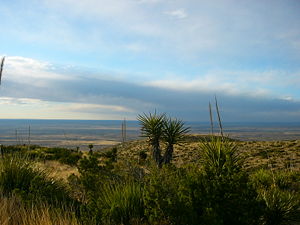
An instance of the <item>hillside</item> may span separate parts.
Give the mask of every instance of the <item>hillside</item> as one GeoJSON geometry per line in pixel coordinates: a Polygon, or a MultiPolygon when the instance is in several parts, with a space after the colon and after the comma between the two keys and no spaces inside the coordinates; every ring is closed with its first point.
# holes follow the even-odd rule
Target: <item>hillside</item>
{"type": "MultiPolygon", "coordinates": [[[[238,151],[245,161],[243,166],[247,169],[254,168],[270,168],[272,167],[278,169],[289,168],[293,170],[300,170],[300,140],[282,141],[241,141],[233,140],[237,145],[238,151]]],[[[184,142],[180,145],[175,145],[173,163],[178,166],[182,166],[191,162],[197,163],[201,158],[200,142],[209,139],[210,137],[206,135],[187,135],[184,142]]],[[[118,150],[118,159],[122,161],[125,160],[134,160],[138,161],[140,152],[146,152],[149,156],[150,148],[146,140],[136,140],[117,145],[112,147],[106,148],[100,151],[108,151],[116,147],[118,150]]]]}
{"type": "MultiPolygon", "coordinates": [[[[131,141],[102,149],[95,149],[90,145],[91,151],[81,151],[77,149],[54,148],[37,146],[1,146],[0,169],[0,224],[6,224],[11,220],[13,224],[80,224],[84,225],[121,224],[131,225],[162,224],[194,225],[203,224],[229,225],[236,224],[282,225],[287,223],[299,225],[300,187],[299,181],[300,173],[300,140],[288,141],[258,141],[244,142],[231,139],[223,140],[205,135],[185,135],[182,144],[174,146],[173,166],[156,166],[150,154],[150,148],[146,139],[131,141]],[[218,150],[208,146],[221,146],[218,150]]],[[[167,146],[162,145],[162,150],[167,146]]]]}

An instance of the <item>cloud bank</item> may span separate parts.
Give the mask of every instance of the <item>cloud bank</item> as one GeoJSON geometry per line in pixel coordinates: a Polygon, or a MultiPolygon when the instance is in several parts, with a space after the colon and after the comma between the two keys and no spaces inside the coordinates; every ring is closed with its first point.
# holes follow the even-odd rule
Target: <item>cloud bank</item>
{"type": "MultiPolygon", "coordinates": [[[[8,111],[20,107],[28,110],[20,117],[30,116],[30,111],[32,117],[52,118],[114,119],[121,119],[125,117],[129,119],[135,119],[138,114],[156,110],[191,121],[208,121],[208,102],[213,100],[215,93],[218,97],[225,121],[298,121],[300,110],[300,101],[291,97],[277,95],[267,86],[261,91],[257,88],[250,88],[256,83],[263,85],[281,74],[273,71],[260,74],[255,74],[245,82],[249,85],[244,85],[245,81],[238,79],[238,73],[231,75],[236,76],[235,83],[223,82],[227,75],[226,71],[222,77],[220,72],[204,76],[205,78],[192,81],[186,81],[173,79],[150,81],[142,83],[120,79],[108,79],[109,76],[100,74],[95,75],[80,71],[71,67],[64,68],[32,59],[17,57],[7,57],[7,65],[1,90],[1,94],[0,103],[3,108],[10,108],[1,112],[2,116],[8,116],[8,111]],[[256,82],[257,77],[262,78],[256,82]]],[[[291,82],[296,82],[298,78],[296,75],[282,81],[280,85],[287,85],[291,82]]]]}

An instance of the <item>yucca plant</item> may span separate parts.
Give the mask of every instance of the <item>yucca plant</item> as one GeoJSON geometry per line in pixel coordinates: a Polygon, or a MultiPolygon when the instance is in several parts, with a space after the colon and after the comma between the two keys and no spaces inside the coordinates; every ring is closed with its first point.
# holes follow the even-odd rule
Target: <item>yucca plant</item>
{"type": "Polygon", "coordinates": [[[250,175],[251,183],[256,190],[258,194],[258,199],[263,202],[265,207],[264,212],[262,219],[263,224],[268,225],[286,224],[284,223],[288,221],[295,219],[299,221],[299,217],[294,219],[294,214],[295,215],[299,214],[300,198],[298,184],[299,176],[297,172],[293,171],[284,170],[280,171],[274,171],[261,169],[250,175]]]}
{"type": "Polygon", "coordinates": [[[215,175],[219,176],[225,173],[230,173],[235,171],[240,168],[240,162],[241,160],[237,152],[237,146],[235,143],[231,142],[227,139],[224,139],[220,137],[211,137],[211,141],[207,141],[200,143],[200,147],[203,153],[203,163],[207,171],[211,172],[215,175]]]}
{"type": "Polygon", "coordinates": [[[183,141],[184,136],[189,130],[189,128],[185,128],[183,121],[177,119],[167,118],[165,114],[156,114],[157,113],[147,115],[145,114],[138,116],[138,120],[141,125],[142,136],[147,137],[152,147],[152,152],[153,158],[158,166],[159,168],[163,164],[169,164],[173,158],[174,145],[179,143],[183,141]],[[166,151],[162,157],[161,152],[160,141],[163,141],[166,145],[166,151]]]}
{"type": "MultiPolygon", "coordinates": [[[[263,220],[264,220],[264,225],[278,225],[283,224],[283,222],[289,221],[297,211],[300,205],[299,196],[292,192],[281,190],[275,185],[272,185],[270,188],[263,190],[260,194],[266,205],[266,207],[263,220]]],[[[299,214],[299,209],[298,212],[299,214]]]]}
{"type": "Polygon", "coordinates": [[[71,204],[76,203],[71,198],[65,186],[62,181],[56,180],[48,175],[46,171],[39,169],[35,167],[33,161],[31,161],[25,157],[20,155],[12,155],[4,157],[0,161],[0,188],[3,194],[8,195],[13,193],[17,193],[26,200],[34,201],[37,199],[44,200],[50,204],[59,205],[62,203],[71,204]]]}
{"type": "Polygon", "coordinates": [[[184,137],[185,134],[188,133],[189,129],[188,127],[184,127],[184,123],[180,120],[175,118],[176,119],[172,119],[170,118],[164,121],[163,133],[162,137],[165,142],[167,146],[165,153],[162,159],[162,164],[167,164],[171,162],[173,156],[174,146],[174,145],[179,143],[183,141],[184,137]]]}
{"type": "Polygon", "coordinates": [[[141,184],[133,182],[126,182],[128,183],[107,184],[102,188],[102,192],[99,199],[97,203],[102,210],[103,219],[105,224],[125,224],[123,225],[131,224],[132,220],[137,221],[139,220],[142,221],[144,217],[143,191],[141,184]]]}
{"type": "Polygon", "coordinates": [[[152,147],[152,155],[154,160],[159,167],[161,163],[161,154],[160,141],[163,135],[164,129],[164,122],[166,118],[165,114],[156,114],[156,111],[154,114],[150,113],[149,115],[146,114],[140,115],[139,114],[137,118],[139,122],[140,122],[142,135],[143,137],[147,137],[152,147]]]}
{"type": "Polygon", "coordinates": [[[29,191],[30,184],[33,179],[38,176],[42,176],[43,174],[41,171],[35,170],[30,162],[26,157],[22,157],[18,155],[14,155],[10,156],[7,156],[1,159],[0,162],[0,187],[4,194],[8,194],[12,193],[14,189],[19,189],[23,190],[27,192],[29,191]]]}

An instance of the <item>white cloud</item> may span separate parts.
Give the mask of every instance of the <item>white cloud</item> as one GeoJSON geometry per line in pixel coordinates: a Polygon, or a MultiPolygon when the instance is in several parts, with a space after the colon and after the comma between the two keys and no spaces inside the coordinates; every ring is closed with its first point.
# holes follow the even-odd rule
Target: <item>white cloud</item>
{"type": "MultiPolygon", "coordinates": [[[[114,80],[108,70],[105,77],[100,73],[94,73],[90,75],[89,71],[64,67],[57,67],[49,63],[29,58],[15,57],[8,57],[9,62],[4,75],[5,79],[1,87],[0,105],[1,105],[0,118],[35,118],[94,119],[119,119],[123,117],[134,119],[138,113],[150,111],[156,109],[185,116],[189,113],[193,115],[193,119],[199,116],[195,116],[199,109],[194,105],[195,101],[205,104],[214,93],[226,99],[223,104],[235,102],[238,106],[245,101],[248,108],[253,108],[251,112],[259,111],[262,107],[279,109],[294,111],[300,99],[298,86],[300,77],[298,72],[291,73],[279,70],[253,71],[242,70],[232,71],[220,70],[212,71],[190,78],[180,75],[170,75],[166,77],[149,79],[143,85],[134,79],[128,80],[127,76],[114,80]],[[291,108],[286,109],[286,105],[291,108]],[[264,106],[265,102],[269,105],[264,106]]],[[[230,105],[229,109],[233,114],[239,112],[232,112],[237,108],[230,105]]]]}
{"type": "Polygon", "coordinates": [[[168,11],[164,13],[170,16],[174,17],[178,19],[183,19],[187,17],[188,16],[185,10],[183,9],[176,9],[178,10],[168,11]]]}
{"type": "Polygon", "coordinates": [[[22,12],[19,20],[14,19],[16,12],[11,12],[11,18],[14,22],[12,27],[16,30],[14,35],[35,43],[40,42],[61,47],[70,51],[96,51],[108,53],[112,53],[127,49],[126,41],[129,46],[134,40],[147,39],[147,46],[154,46],[151,51],[156,52],[155,57],[165,51],[178,58],[191,58],[196,57],[198,61],[200,54],[204,59],[207,54],[217,54],[223,57],[238,57],[245,52],[250,55],[260,56],[259,52],[282,52],[282,56],[287,52],[293,52],[294,57],[299,57],[299,30],[299,20],[292,14],[288,13],[291,7],[288,3],[282,4],[278,1],[271,5],[266,2],[256,1],[254,3],[230,1],[213,1],[193,0],[189,1],[167,0],[87,0],[83,1],[65,0],[44,0],[42,10],[34,11],[35,7],[27,9],[42,20],[34,20],[34,15],[28,22],[26,19],[28,15],[22,12]],[[165,14],[181,20],[169,20],[165,14]],[[23,18],[28,25],[23,28],[23,18]],[[262,9],[266,9],[264,14],[260,13],[262,9]],[[41,16],[41,12],[46,12],[45,16],[41,16]]]}
{"type": "Polygon", "coordinates": [[[85,103],[67,103],[62,105],[61,105],[58,107],[55,108],[60,111],[61,111],[78,112],[85,112],[92,113],[104,111],[121,112],[133,112],[133,110],[122,106],[114,105],[93,104],[85,103]]]}
{"type": "Polygon", "coordinates": [[[51,64],[47,62],[43,62],[30,58],[23,57],[19,56],[8,56],[7,59],[7,63],[6,61],[7,66],[18,67],[34,69],[40,69],[38,70],[44,69],[48,69],[51,64]]]}
{"type": "Polygon", "coordinates": [[[237,96],[241,95],[245,95],[245,94],[253,96],[261,95],[261,93],[266,93],[262,90],[258,91],[257,89],[252,91],[246,90],[241,90],[240,87],[239,87],[234,84],[230,82],[221,82],[220,80],[212,78],[213,77],[204,77],[203,79],[199,79],[187,80],[179,79],[173,80],[175,79],[169,80],[159,80],[147,82],[144,84],[147,86],[157,87],[167,89],[178,91],[190,92],[201,93],[222,93],[228,95],[233,95],[237,96]]]}
{"type": "Polygon", "coordinates": [[[298,85],[300,82],[300,72],[288,73],[289,72],[271,70],[269,71],[264,71],[260,72],[256,71],[213,71],[203,75],[200,75],[192,79],[185,79],[180,76],[176,75],[167,79],[161,79],[145,82],[144,85],[148,86],[164,88],[179,91],[204,93],[221,93],[236,96],[251,96],[256,98],[260,97],[284,99],[287,100],[296,99],[300,100],[300,94],[298,91],[293,96],[289,96],[289,91],[298,90],[298,85]]]}
{"type": "Polygon", "coordinates": [[[285,56],[287,52],[292,52],[293,57],[299,58],[299,20],[295,13],[290,13],[290,9],[298,10],[289,0],[285,4],[278,1],[271,5],[267,2],[259,1],[250,2],[236,1],[215,1],[193,0],[188,1],[170,0],[89,0],[82,1],[66,0],[43,0],[37,7],[34,1],[28,1],[27,9],[17,11],[5,12],[5,19],[10,14],[8,21],[12,24],[3,28],[7,30],[15,30],[11,35],[36,43],[50,44],[54,46],[58,46],[69,51],[95,51],[111,53],[126,49],[124,42],[132,43],[138,39],[147,39],[148,45],[157,47],[152,49],[158,55],[162,52],[167,52],[172,56],[192,58],[193,56],[205,58],[208,54],[212,54],[213,60],[215,54],[225,57],[238,57],[246,52],[250,55],[260,56],[261,49],[265,53],[277,52],[285,56]],[[162,12],[172,17],[185,20],[176,21],[168,19],[162,12]]]}
{"type": "Polygon", "coordinates": [[[74,119],[86,118],[95,119],[110,119],[109,114],[116,119],[121,119],[120,114],[130,113],[134,112],[133,110],[123,106],[113,105],[96,104],[84,103],[64,102],[46,101],[38,99],[30,98],[1,97],[0,100],[1,110],[0,114],[1,118],[35,118],[33,119],[42,118],[47,119],[51,118],[74,119]]]}
{"type": "Polygon", "coordinates": [[[0,104],[3,105],[18,105],[35,104],[41,104],[44,102],[39,99],[24,98],[20,98],[4,97],[0,97],[0,104]]]}
{"type": "MultiPolygon", "coordinates": [[[[217,70],[208,72],[204,74],[188,78],[183,75],[171,75],[160,79],[148,77],[148,81],[144,81],[143,85],[151,87],[156,87],[178,91],[201,93],[217,93],[221,92],[228,95],[276,98],[282,99],[288,96],[294,99],[300,99],[300,93],[297,94],[298,86],[300,82],[300,72],[289,72],[278,70],[273,70],[257,71],[245,70],[235,71],[217,70]]],[[[70,99],[72,95],[79,97],[83,102],[86,97],[86,93],[92,92],[97,96],[101,95],[101,87],[98,93],[94,91],[95,82],[102,86],[103,81],[115,84],[125,82],[129,85],[133,84],[140,85],[134,81],[136,80],[128,81],[127,76],[103,75],[98,73],[90,75],[88,71],[81,71],[86,75],[79,75],[70,68],[65,67],[64,72],[58,67],[49,63],[29,58],[14,56],[8,56],[3,78],[3,82],[11,82],[43,88],[51,93],[44,94],[42,95],[55,97],[55,99],[65,97],[67,92],[70,99]],[[73,85],[78,93],[73,93],[72,86],[73,85]],[[80,87],[79,83],[89,85],[80,87]],[[72,85],[68,85],[69,81],[74,83],[72,85]],[[89,80],[93,81],[90,84],[89,80]],[[91,86],[90,91],[88,86],[91,86]]],[[[143,51],[144,46],[139,43],[134,43],[127,48],[131,51],[143,51]]],[[[110,90],[109,95],[114,91],[113,88],[107,88],[110,90]]],[[[105,98],[111,98],[114,96],[107,96],[105,98]]],[[[108,71],[105,73],[112,74],[112,72],[108,71]]],[[[20,93],[21,89],[16,91],[20,93]]],[[[95,98],[94,102],[98,101],[95,98]]]]}
{"type": "Polygon", "coordinates": [[[289,96],[284,96],[280,99],[288,101],[293,101],[294,100],[293,97],[289,96]]]}
{"type": "Polygon", "coordinates": [[[48,62],[44,62],[30,58],[23,57],[17,56],[6,56],[4,75],[3,79],[12,80],[18,82],[31,83],[40,81],[43,82],[46,80],[69,80],[73,78],[59,73],[53,72],[54,66],[48,62]]]}

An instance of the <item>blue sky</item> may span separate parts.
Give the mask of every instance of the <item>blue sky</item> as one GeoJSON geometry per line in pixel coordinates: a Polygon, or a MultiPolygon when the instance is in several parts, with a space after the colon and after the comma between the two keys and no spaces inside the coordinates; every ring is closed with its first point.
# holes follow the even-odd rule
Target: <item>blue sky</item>
{"type": "Polygon", "coordinates": [[[199,0],[87,0],[83,1],[67,0],[2,0],[0,6],[1,26],[0,45],[0,56],[6,56],[2,84],[0,88],[0,118],[101,119],[135,119],[138,114],[157,110],[185,120],[208,121],[208,104],[217,94],[224,121],[300,121],[300,0],[248,0],[244,1],[234,0],[207,1],[199,0]]]}

